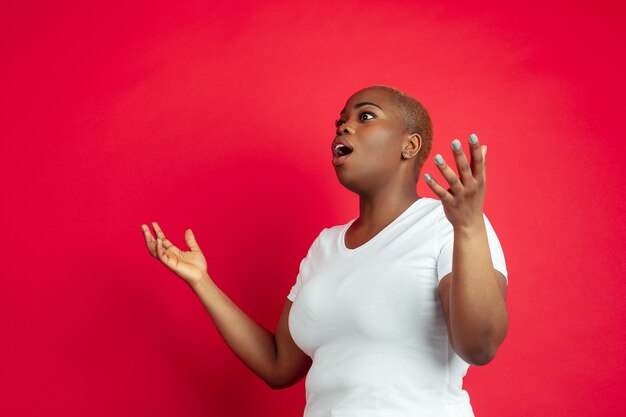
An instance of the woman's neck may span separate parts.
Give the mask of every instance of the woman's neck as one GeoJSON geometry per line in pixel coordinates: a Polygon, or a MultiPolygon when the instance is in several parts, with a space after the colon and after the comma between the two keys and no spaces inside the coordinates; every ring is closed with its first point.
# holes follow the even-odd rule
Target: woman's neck
{"type": "Polygon", "coordinates": [[[354,223],[356,228],[375,231],[383,228],[389,224],[405,211],[416,201],[421,198],[414,189],[413,192],[409,192],[402,194],[398,194],[397,191],[392,193],[379,193],[375,195],[365,196],[361,195],[359,203],[359,217],[354,223]]]}

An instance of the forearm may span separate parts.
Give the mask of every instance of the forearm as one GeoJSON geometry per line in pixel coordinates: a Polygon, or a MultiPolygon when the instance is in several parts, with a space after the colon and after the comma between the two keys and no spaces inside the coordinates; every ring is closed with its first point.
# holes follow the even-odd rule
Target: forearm
{"type": "Polygon", "coordinates": [[[247,315],[224,294],[208,276],[192,288],[205,307],[223,339],[234,353],[254,372],[270,386],[275,384],[275,373],[277,359],[275,338],[273,334],[254,321],[247,315]]]}
{"type": "Polygon", "coordinates": [[[457,353],[477,364],[489,362],[506,335],[508,320],[506,305],[497,275],[492,263],[485,224],[483,220],[470,227],[454,229],[453,265],[450,288],[450,325],[453,343],[457,353]]]}

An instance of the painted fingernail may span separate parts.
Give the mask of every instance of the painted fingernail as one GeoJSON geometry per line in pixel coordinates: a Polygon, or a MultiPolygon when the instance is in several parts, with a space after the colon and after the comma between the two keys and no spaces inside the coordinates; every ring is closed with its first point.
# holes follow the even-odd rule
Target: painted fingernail
{"type": "Polygon", "coordinates": [[[439,154],[438,154],[434,157],[434,160],[438,165],[442,165],[444,161],[441,155],[439,154]]]}
{"type": "Polygon", "coordinates": [[[478,143],[478,139],[476,134],[472,133],[469,137],[469,139],[470,143],[475,145],[476,144],[478,143]]]}
{"type": "Polygon", "coordinates": [[[461,144],[459,140],[457,139],[455,139],[452,143],[452,148],[456,151],[460,150],[461,148],[461,144]]]}
{"type": "Polygon", "coordinates": [[[430,182],[432,178],[431,175],[430,176],[427,172],[424,176],[425,180],[429,182],[430,182]]]}

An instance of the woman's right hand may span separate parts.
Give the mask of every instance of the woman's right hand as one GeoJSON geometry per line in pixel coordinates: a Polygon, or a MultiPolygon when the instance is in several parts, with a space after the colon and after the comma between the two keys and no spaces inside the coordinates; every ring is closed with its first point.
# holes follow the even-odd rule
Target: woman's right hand
{"type": "Polygon", "coordinates": [[[144,233],[147,249],[151,255],[161,262],[193,288],[197,284],[203,279],[208,278],[206,260],[197,243],[191,229],[185,230],[185,241],[190,251],[182,251],[174,245],[171,241],[167,239],[157,223],[152,221],[152,225],[156,233],[157,239],[154,238],[147,225],[143,224],[141,226],[144,233]]]}

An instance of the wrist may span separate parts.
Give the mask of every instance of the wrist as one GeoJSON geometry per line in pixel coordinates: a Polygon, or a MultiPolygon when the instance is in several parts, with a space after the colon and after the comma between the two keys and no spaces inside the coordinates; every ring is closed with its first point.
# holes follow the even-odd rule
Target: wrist
{"type": "Polygon", "coordinates": [[[192,290],[196,292],[200,290],[205,289],[210,286],[214,284],[212,280],[208,274],[204,272],[201,279],[194,283],[190,283],[189,285],[192,289],[192,290]]]}
{"type": "Polygon", "coordinates": [[[457,225],[453,227],[455,237],[469,237],[479,235],[486,232],[486,228],[483,216],[475,220],[466,223],[461,225],[457,225]]]}

